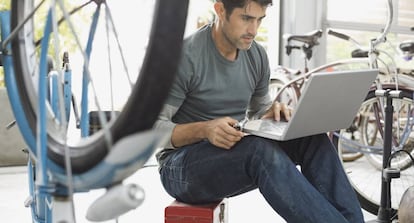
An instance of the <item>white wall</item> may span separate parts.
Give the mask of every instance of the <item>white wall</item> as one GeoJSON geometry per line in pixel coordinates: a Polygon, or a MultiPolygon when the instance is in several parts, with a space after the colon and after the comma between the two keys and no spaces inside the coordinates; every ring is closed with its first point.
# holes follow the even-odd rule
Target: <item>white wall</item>
{"type": "Polygon", "coordinates": [[[6,166],[25,165],[27,160],[26,155],[21,150],[27,147],[23,140],[17,125],[16,125],[10,129],[6,129],[7,125],[14,120],[14,116],[11,109],[6,89],[4,88],[0,88],[0,103],[1,107],[0,112],[0,166],[6,166]]]}

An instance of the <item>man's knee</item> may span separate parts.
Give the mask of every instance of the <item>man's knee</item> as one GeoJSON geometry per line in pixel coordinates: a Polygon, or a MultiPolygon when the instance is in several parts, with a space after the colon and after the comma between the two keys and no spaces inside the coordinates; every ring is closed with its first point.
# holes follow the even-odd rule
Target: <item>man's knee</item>
{"type": "Polygon", "coordinates": [[[249,136],[245,138],[247,142],[245,142],[243,148],[246,152],[247,157],[253,165],[267,165],[265,166],[274,165],[281,165],[288,160],[290,160],[289,158],[280,146],[277,141],[267,139],[259,137],[253,136],[249,136]]]}

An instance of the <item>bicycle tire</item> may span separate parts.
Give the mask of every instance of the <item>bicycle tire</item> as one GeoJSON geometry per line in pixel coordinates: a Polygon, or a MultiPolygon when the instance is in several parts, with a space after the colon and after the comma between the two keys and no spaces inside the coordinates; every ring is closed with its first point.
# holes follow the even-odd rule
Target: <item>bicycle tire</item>
{"type": "Polygon", "coordinates": [[[276,78],[274,78],[270,80],[269,87],[269,93],[272,100],[276,100],[285,104],[291,107],[295,107],[297,103],[298,99],[296,95],[297,95],[296,89],[293,89],[295,88],[290,86],[286,87],[285,86],[287,80],[280,79],[276,78]],[[282,92],[278,92],[284,87],[285,87],[282,92]]]}
{"type": "MultiPolygon", "coordinates": [[[[342,163],[350,181],[356,193],[362,208],[370,213],[376,215],[380,206],[381,182],[381,168],[371,164],[367,156],[372,156],[375,154],[370,154],[365,152],[361,152],[364,156],[352,161],[343,161],[342,163]]],[[[397,212],[400,199],[406,188],[414,183],[414,178],[412,178],[414,171],[414,164],[405,162],[410,158],[408,156],[404,158],[404,163],[400,163],[401,174],[401,178],[392,180],[391,190],[392,206],[393,217],[397,212]]],[[[414,90],[404,87],[400,87],[402,94],[402,99],[393,99],[399,101],[404,101],[413,106],[413,98],[414,90]]],[[[375,90],[371,90],[361,106],[362,111],[367,112],[366,108],[371,108],[376,101],[375,90]]],[[[362,140],[367,137],[367,126],[363,128],[359,128],[360,133],[360,138],[357,139],[364,143],[368,143],[367,140],[362,140]]],[[[340,138],[344,135],[341,135],[336,144],[339,156],[342,157],[342,149],[341,144],[346,142],[340,138]]],[[[366,119],[360,121],[359,125],[368,125],[368,123],[373,123],[368,121],[369,117],[363,118],[360,119],[366,119]]],[[[385,89],[395,89],[393,85],[386,85],[385,89]]],[[[395,161],[391,166],[399,165],[395,161]]],[[[382,155],[374,155],[376,156],[380,156],[382,160],[382,155]]],[[[343,129],[341,134],[345,134],[343,129]]],[[[413,154],[412,149],[410,154],[413,154]]],[[[360,151],[357,148],[356,151],[360,151]]],[[[378,142],[376,142],[378,147],[378,142]]]]}
{"type": "MultiPolygon", "coordinates": [[[[144,62],[130,96],[119,116],[109,128],[114,144],[124,137],[137,132],[151,129],[159,114],[175,76],[175,71],[178,65],[186,22],[188,6],[188,1],[176,0],[164,1],[160,0],[156,2],[150,37],[144,62]]],[[[17,86],[24,114],[29,125],[31,133],[35,136],[37,118],[35,97],[37,91],[29,84],[34,67],[32,63],[31,53],[35,47],[33,39],[33,24],[27,22],[12,40],[11,44],[14,62],[14,67],[17,86]]],[[[73,173],[83,173],[95,166],[105,157],[109,149],[102,133],[95,136],[86,138],[81,144],[70,146],[71,161],[73,173]]],[[[54,136],[53,130],[48,128],[47,145],[47,157],[59,166],[64,167],[64,146],[58,137],[54,136]]],[[[25,18],[29,10],[33,9],[33,1],[21,0],[11,2],[11,27],[13,31],[25,18]]],[[[30,148],[33,154],[37,154],[34,148],[30,148]]]]}

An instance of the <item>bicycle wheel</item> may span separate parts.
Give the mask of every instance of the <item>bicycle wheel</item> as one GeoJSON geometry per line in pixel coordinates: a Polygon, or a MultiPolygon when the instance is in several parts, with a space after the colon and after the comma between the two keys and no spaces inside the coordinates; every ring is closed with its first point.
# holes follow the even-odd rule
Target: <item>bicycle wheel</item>
{"type": "MultiPolygon", "coordinates": [[[[344,168],[352,185],[356,192],[361,203],[362,208],[373,214],[377,214],[380,202],[381,196],[382,166],[383,136],[384,121],[379,100],[375,95],[375,91],[370,91],[362,105],[358,114],[356,126],[359,127],[352,133],[358,137],[351,139],[349,134],[345,130],[341,130],[337,146],[338,150],[338,154],[342,157],[345,149],[365,155],[361,158],[347,162],[343,161],[344,168]]],[[[414,90],[401,88],[403,97],[400,99],[393,99],[394,114],[393,125],[393,144],[392,153],[402,149],[414,154],[413,148],[414,136],[411,132],[412,131],[413,111],[413,98],[414,90]]],[[[399,179],[393,179],[391,182],[391,193],[393,213],[396,213],[401,198],[405,190],[409,187],[414,184],[414,167],[412,162],[406,154],[402,153],[395,156],[391,162],[391,166],[401,170],[401,175],[399,179]]]]}
{"type": "Polygon", "coordinates": [[[286,87],[284,82],[287,82],[280,79],[275,78],[270,80],[269,89],[269,93],[272,100],[278,100],[276,101],[282,102],[289,106],[294,107],[297,103],[297,98],[295,90],[293,87],[289,86],[286,87]],[[284,87],[285,87],[282,91],[283,92],[278,92],[284,87]]]}
{"type": "MultiPolygon", "coordinates": [[[[131,85],[124,98],[120,99],[120,105],[114,109],[113,103],[109,109],[98,108],[97,110],[116,110],[120,112],[116,119],[109,122],[105,128],[111,137],[101,131],[89,137],[79,137],[72,141],[73,136],[68,136],[72,132],[61,129],[72,127],[70,122],[65,127],[61,125],[65,122],[59,119],[57,114],[51,109],[52,105],[47,103],[47,144],[48,158],[59,166],[64,167],[64,149],[69,146],[72,171],[76,173],[83,173],[98,164],[109,152],[111,145],[107,142],[115,143],[124,137],[134,133],[150,129],[157,118],[172,83],[180,55],[187,14],[188,1],[177,0],[161,1],[123,1],[117,4],[125,7],[116,13],[112,9],[108,1],[95,1],[85,1],[65,2],[66,12],[75,12],[70,14],[71,24],[64,15],[64,9],[57,7],[56,17],[63,18],[62,21],[52,20],[59,28],[65,30],[66,34],[52,35],[49,44],[54,48],[50,54],[56,64],[62,63],[55,58],[63,54],[62,45],[71,49],[69,55],[79,55],[78,59],[72,59],[71,67],[90,69],[90,74],[86,76],[87,84],[92,86],[92,76],[100,75],[97,82],[104,83],[100,88],[94,87],[109,92],[108,81],[102,81],[103,77],[108,77],[102,73],[112,68],[102,68],[103,64],[113,64],[105,56],[100,62],[101,56],[114,54],[122,59],[124,51],[104,51],[110,44],[104,43],[103,47],[94,45],[100,40],[95,39],[93,47],[95,54],[92,53],[89,59],[85,58],[85,46],[77,44],[77,38],[82,44],[87,42],[89,33],[80,33],[83,29],[82,22],[88,22],[105,6],[105,22],[100,23],[102,27],[106,26],[108,41],[117,42],[120,35],[111,16],[117,14],[126,19],[120,24],[127,25],[124,40],[136,33],[138,38],[131,42],[143,42],[147,44],[127,52],[145,50],[145,56],[141,63],[141,67],[128,84],[120,84],[114,91],[117,95],[104,96],[103,100],[108,101],[113,99],[131,85]],[[140,15],[136,21],[132,19],[134,15],[140,15]],[[138,2],[139,6],[131,6],[134,2],[138,2]],[[148,25],[148,36],[144,31],[148,25]],[[152,2],[145,6],[145,2],[152,2]],[[142,12],[138,11],[141,7],[142,12]]],[[[40,92],[38,88],[39,76],[48,74],[39,74],[39,59],[41,55],[41,41],[48,37],[41,27],[45,26],[45,15],[50,8],[50,4],[38,1],[20,0],[12,2],[11,28],[18,30],[17,36],[11,42],[17,86],[26,119],[29,124],[31,134],[37,136],[37,123],[39,116],[37,99],[40,92]]],[[[98,104],[102,96],[96,95],[92,92],[88,98],[89,104],[98,104]]],[[[117,75],[109,80],[110,83],[129,78],[124,76],[117,75]]],[[[140,56],[135,54],[132,59],[134,64],[140,65],[140,56]]],[[[73,83],[72,91],[81,90],[81,84],[73,83]]],[[[125,68],[121,65],[124,69],[116,70],[117,74],[124,73],[125,68]]],[[[98,36],[105,36],[105,30],[101,34],[97,28],[98,36]]],[[[36,154],[35,148],[30,148],[32,154],[36,154]]]]}

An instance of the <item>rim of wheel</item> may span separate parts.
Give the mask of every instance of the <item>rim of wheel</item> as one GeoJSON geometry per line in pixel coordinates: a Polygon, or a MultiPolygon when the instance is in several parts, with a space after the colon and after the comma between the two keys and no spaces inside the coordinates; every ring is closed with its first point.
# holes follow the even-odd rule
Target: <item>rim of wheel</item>
{"type": "MultiPolygon", "coordinates": [[[[107,127],[114,143],[123,137],[137,132],[150,129],[157,118],[174,77],[180,55],[187,14],[188,1],[176,0],[164,1],[160,0],[156,2],[152,26],[145,57],[137,80],[129,98],[118,118],[107,127]]],[[[37,105],[36,98],[38,90],[32,80],[38,78],[37,58],[33,58],[37,49],[33,41],[33,23],[29,21],[12,41],[12,51],[14,59],[14,64],[18,88],[24,112],[33,134],[36,135],[37,113],[35,109],[37,105]]],[[[80,173],[88,170],[104,158],[109,149],[103,131],[99,132],[78,142],[69,145],[71,158],[72,168],[75,173],[80,173]]],[[[49,105],[48,106],[47,126],[48,138],[48,157],[60,166],[64,166],[64,144],[58,125],[49,105]]],[[[12,14],[11,28],[16,27],[34,7],[33,1],[12,1],[12,14]]],[[[32,151],[35,155],[37,151],[32,151]]]]}

